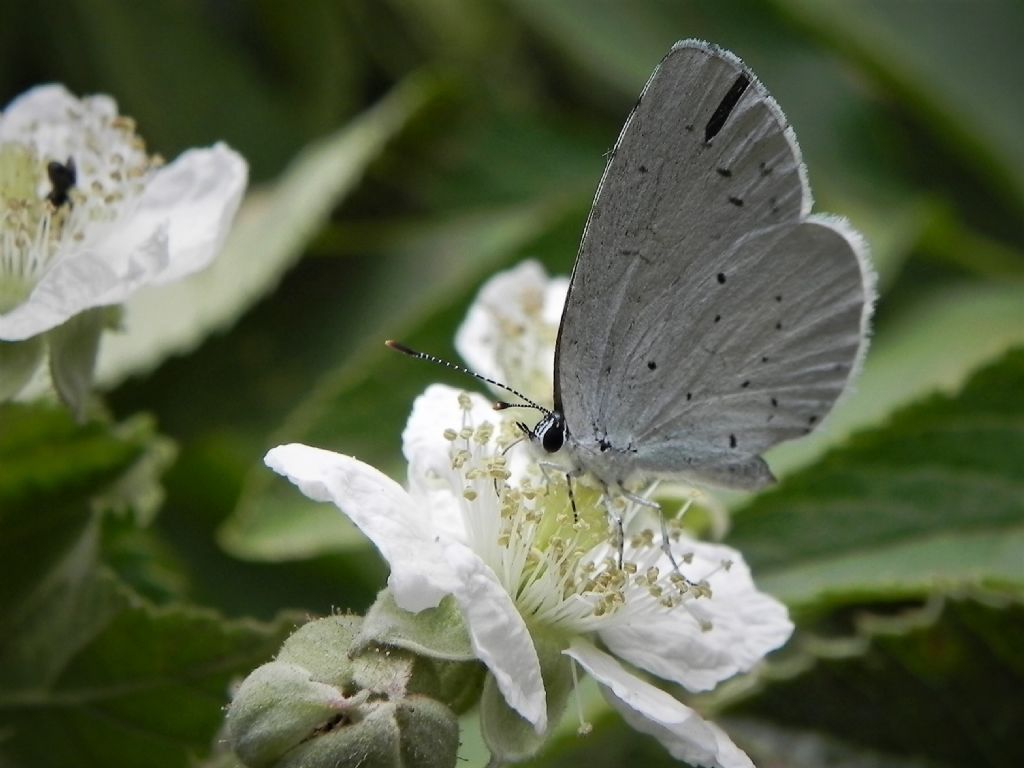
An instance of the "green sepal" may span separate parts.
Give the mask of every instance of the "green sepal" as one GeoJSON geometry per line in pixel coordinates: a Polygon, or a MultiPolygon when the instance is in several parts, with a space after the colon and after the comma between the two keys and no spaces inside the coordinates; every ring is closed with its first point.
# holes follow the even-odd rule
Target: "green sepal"
{"type": "MultiPolygon", "coordinates": [[[[492,755],[492,766],[528,760],[538,752],[546,740],[547,733],[537,733],[534,727],[507,704],[492,675],[488,674],[485,683],[480,705],[481,717],[481,733],[492,755]]],[[[564,645],[555,638],[547,638],[534,634],[534,643],[537,650],[545,690],[549,728],[561,719],[573,689],[571,660],[562,654],[564,645]]]]}
{"type": "Polygon", "coordinates": [[[304,742],[320,729],[324,728],[338,715],[338,702],[342,700],[340,692],[332,686],[313,680],[309,671],[294,663],[275,661],[257,668],[244,681],[234,696],[226,718],[227,735],[238,757],[250,768],[260,768],[274,764],[288,752],[304,742]]]}
{"type": "Polygon", "coordinates": [[[312,679],[344,690],[355,685],[355,677],[349,652],[359,632],[362,620],[359,616],[338,614],[311,621],[301,626],[286,640],[277,656],[277,660],[295,663],[308,670],[312,679]]]}
{"type": "Polygon", "coordinates": [[[73,317],[47,334],[50,350],[50,369],[53,385],[60,398],[69,408],[79,421],[83,421],[92,386],[95,364],[101,335],[108,322],[108,312],[105,307],[85,311],[73,317]]]}
{"type": "Polygon", "coordinates": [[[16,396],[28,382],[41,363],[44,355],[45,345],[42,335],[21,341],[0,341],[0,402],[4,402],[16,396]]]}
{"type": "Polygon", "coordinates": [[[445,597],[437,607],[414,613],[403,610],[396,604],[390,591],[386,589],[379,593],[376,601],[367,612],[359,638],[360,643],[380,643],[405,649],[417,655],[439,660],[460,662],[471,661],[476,658],[460,612],[453,597],[445,597]]]}
{"type": "Polygon", "coordinates": [[[459,742],[457,719],[446,707],[426,697],[411,697],[398,702],[382,702],[366,705],[353,713],[353,719],[344,718],[296,747],[275,764],[276,768],[336,768],[340,766],[357,765],[361,768],[452,768],[456,765],[459,742]]]}

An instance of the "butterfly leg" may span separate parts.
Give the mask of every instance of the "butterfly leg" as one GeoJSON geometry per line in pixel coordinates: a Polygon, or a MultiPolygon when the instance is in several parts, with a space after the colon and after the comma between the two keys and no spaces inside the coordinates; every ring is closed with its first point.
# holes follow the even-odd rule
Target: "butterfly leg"
{"type": "Polygon", "coordinates": [[[663,515],[659,515],[661,534],[661,549],[668,559],[672,566],[674,572],[682,576],[677,562],[671,548],[671,542],[669,533],[667,523],[663,515]]]}
{"type": "Polygon", "coordinates": [[[579,520],[578,512],[573,487],[573,477],[572,473],[567,472],[565,476],[566,478],[568,493],[569,498],[573,515],[574,524],[578,524],[579,520]]]}
{"type": "Polygon", "coordinates": [[[615,541],[617,553],[617,567],[622,570],[624,563],[624,525],[622,515],[613,510],[610,496],[606,491],[605,496],[605,501],[606,513],[611,520],[615,530],[615,541]]]}
{"type": "Polygon", "coordinates": [[[550,483],[549,471],[556,471],[560,473],[564,473],[566,478],[568,495],[573,516],[574,524],[579,522],[578,512],[573,487],[572,479],[581,473],[577,470],[568,470],[563,466],[555,463],[540,461],[538,465],[544,475],[546,482],[550,483]]]}

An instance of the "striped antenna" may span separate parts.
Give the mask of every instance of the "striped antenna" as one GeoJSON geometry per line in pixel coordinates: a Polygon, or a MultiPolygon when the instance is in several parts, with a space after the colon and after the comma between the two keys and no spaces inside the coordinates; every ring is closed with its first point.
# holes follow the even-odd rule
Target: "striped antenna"
{"type": "Polygon", "coordinates": [[[528,407],[536,409],[546,414],[551,413],[548,409],[536,403],[519,391],[509,386],[459,365],[427,353],[416,351],[394,340],[386,340],[386,346],[413,358],[430,362],[472,377],[476,379],[498,387],[522,399],[524,403],[515,403],[499,402],[494,404],[495,410],[501,410],[512,407],[528,407]]]}

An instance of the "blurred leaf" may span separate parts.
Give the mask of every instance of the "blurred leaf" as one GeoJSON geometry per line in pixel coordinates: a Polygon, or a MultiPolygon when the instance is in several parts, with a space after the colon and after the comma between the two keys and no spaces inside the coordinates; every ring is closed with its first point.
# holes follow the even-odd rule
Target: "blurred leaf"
{"type": "MultiPolygon", "coordinates": [[[[862,653],[832,657],[824,654],[808,671],[786,682],[779,682],[738,708],[743,716],[753,715],[783,725],[836,734],[848,744],[860,743],[893,754],[926,761],[928,765],[1014,767],[1024,764],[1024,752],[1019,731],[1024,718],[1024,702],[1020,695],[1024,672],[1018,641],[1024,631],[1024,607],[1019,603],[988,603],[959,600],[917,613],[887,619],[864,617],[858,624],[868,644],[862,653]]],[[[790,756],[782,752],[779,765],[792,765],[790,756]]]]}
{"type": "MultiPolygon", "coordinates": [[[[5,576],[0,582],[0,722],[4,723],[0,762],[37,766],[89,765],[104,766],[130,765],[187,766],[189,756],[206,751],[220,720],[229,682],[268,657],[278,646],[292,621],[283,621],[272,627],[224,621],[212,613],[185,607],[154,608],[117,581],[100,560],[103,509],[123,512],[114,527],[138,526],[139,515],[126,514],[134,500],[152,495],[141,486],[156,482],[166,446],[143,418],[112,426],[96,422],[78,427],[65,410],[42,406],[4,406],[0,411],[0,558],[5,576]],[[58,732],[61,738],[42,738],[58,732]]],[[[134,568],[138,581],[153,584],[154,561],[134,568]]],[[[127,551],[123,542],[107,536],[105,550],[123,556],[127,551]]]]}
{"type": "Polygon", "coordinates": [[[0,528],[12,523],[36,525],[36,520],[26,510],[41,512],[64,499],[82,497],[97,492],[126,469],[143,453],[145,439],[124,439],[102,422],[91,422],[79,427],[67,411],[54,405],[6,404],[0,408],[0,528]]]}
{"type": "Polygon", "coordinates": [[[756,498],[738,514],[729,540],[749,559],[761,587],[794,606],[802,607],[869,598],[891,601],[974,585],[1024,590],[1024,446],[1024,350],[1017,349],[973,376],[957,396],[936,395],[895,414],[886,426],[854,435],[844,447],[834,450],[817,463],[791,476],[776,489],[756,498]]]}
{"type": "Polygon", "coordinates": [[[849,743],[841,738],[823,734],[813,729],[790,728],[762,720],[727,717],[719,721],[737,743],[741,744],[757,766],[784,766],[788,768],[885,768],[935,768],[932,763],[921,758],[898,756],[861,745],[849,743]]]}
{"type": "Polygon", "coordinates": [[[335,134],[305,149],[272,187],[251,193],[246,199],[222,253],[207,270],[175,284],[144,289],[126,303],[124,324],[128,332],[104,339],[97,374],[97,381],[110,387],[126,376],[148,370],[170,354],[186,352],[199,344],[209,333],[228,326],[249,306],[275,287],[282,274],[297,261],[313,236],[339,202],[357,186],[369,164],[376,159],[386,145],[431,98],[437,85],[426,78],[414,78],[397,87],[390,95],[335,134]]]}
{"type": "MultiPolygon", "coordinates": [[[[0,668],[5,683],[0,694],[0,714],[5,724],[5,739],[0,745],[4,756],[19,763],[44,768],[55,766],[188,766],[195,755],[208,752],[223,715],[230,682],[269,658],[293,627],[293,620],[283,620],[272,626],[224,621],[211,612],[182,607],[154,609],[118,586],[110,576],[101,572],[83,582],[89,585],[90,607],[102,606],[103,621],[61,623],[61,635],[42,638],[63,662],[43,675],[30,662],[20,670],[18,685],[9,685],[7,670],[0,668]],[[61,738],[41,738],[42,734],[58,734],[61,738]]],[[[43,614],[56,606],[38,605],[43,614]]]]}
{"type": "MultiPolygon", "coordinates": [[[[999,207],[1019,211],[1024,207],[1024,147],[1020,140],[1020,125],[1024,123],[1024,102],[1006,97],[1018,88],[1016,42],[1024,25],[1024,10],[1018,2],[994,1],[978,4],[946,0],[929,3],[926,10],[920,4],[869,0],[859,3],[775,0],[776,5],[787,10],[793,18],[836,46],[893,92],[903,107],[916,113],[918,126],[940,140],[949,151],[983,173],[1002,197],[999,207]]],[[[1022,234],[1019,226],[1013,227],[1017,237],[1022,234]]]]}
{"type": "Polygon", "coordinates": [[[111,0],[76,0],[72,3],[46,3],[52,7],[40,9],[47,19],[45,43],[51,47],[58,66],[60,79],[79,91],[79,83],[103,82],[104,90],[116,98],[125,112],[137,121],[151,146],[171,157],[190,146],[226,139],[229,143],[259,145],[255,140],[262,132],[288,139],[272,146],[259,147],[265,155],[258,164],[274,167],[283,159],[280,154],[301,140],[288,106],[261,81],[259,66],[249,58],[240,40],[234,40],[201,3],[154,0],[141,4],[111,0]],[[186,110],[186,119],[175,118],[174,109],[186,110]]]}
{"type": "MultiPolygon", "coordinates": [[[[66,411],[49,406],[7,406],[0,409],[0,560],[6,567],[0,587],[0,689],[17,681],[50,678],[78,639],[91,637],[90,627],[102,626],[110,604],[104,593],[94,589],[93,578],[98,540],[98,525],[93,509],[118,495],[112,489],[136,471],[139,463],[146,463],[154,446],[162,445],[144,419],[111,426],[97,421],[78,427],[66,411]]],[[[156,471],[145,476],[148,483],[157,484],[156,471]]]]}
{"type": "Polygon", "coordinates": [[[953,392],[980,366],[999,357],[1012,347],[1024,344],[1024,282],[1004,281],[998,285],[972,281],[947,286],[886,318],[884,297],[879,306],[883,322],[869,348],[863,372],[821,428],[808,436],[772,449],[768,455],[771,466],[780,476],[805,465],[821,455],[828,447],[839,444],[855,429],[878,423],[895,409],[936,391],[953,392]]]}

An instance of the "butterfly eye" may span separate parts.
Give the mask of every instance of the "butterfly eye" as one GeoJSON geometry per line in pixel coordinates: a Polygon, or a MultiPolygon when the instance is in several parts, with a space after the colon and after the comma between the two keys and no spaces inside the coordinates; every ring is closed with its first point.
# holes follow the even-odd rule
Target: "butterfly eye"
{"type": "Polygon", "coordinates": [[[563,445],[565,436],[564,421],[558,414],[552,414],[544,419],[538,426],[538,431],[541,443],[545,451],[549,453],[555,453],[560,450],[563,445]]]}

